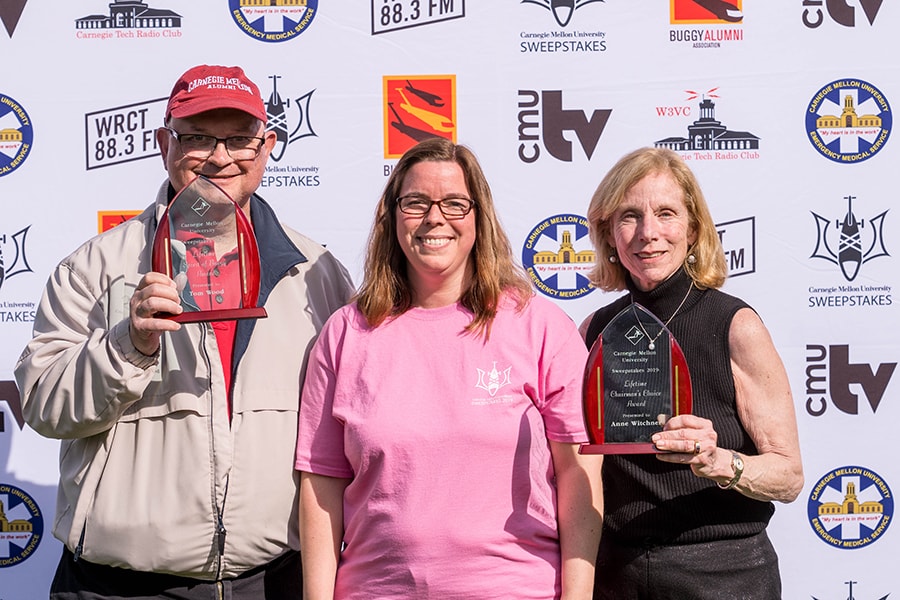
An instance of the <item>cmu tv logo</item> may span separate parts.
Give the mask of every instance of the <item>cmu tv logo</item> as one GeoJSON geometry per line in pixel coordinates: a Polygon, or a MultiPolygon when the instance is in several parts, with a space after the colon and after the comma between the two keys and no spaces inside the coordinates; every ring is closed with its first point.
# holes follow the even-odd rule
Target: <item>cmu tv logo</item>
{"type": "Polygon", "coordinates": [[[829,398],[834,407],[847,415],[860,415],[861,397],[853,391],[861,389],[873,414],[877,411],[897,364],[896,362],[880,363],[874,371],[869,363],[850,363],[850,350],[848,345],[807,345],[806,390],[807,397],[806,410],[812,416],[821,416],[826,412],[829,398]]]}
{"type": "Polygon", "coordinates": [[[11,39],[16,28],[27,1],[28,0],[3,0],[0,4],[0,17],[11,39]]]}
{"type": "Polygon", "coordinates": [[[582,109],[563,109],[562,90],[519,90],[518,137],[519,144],[518,157],[525,163],[534,163],[541,156],[541,141],[548,154],[561,161],[573,162],[573,143],[564,137],[564,132],[573,132],[588,159],[592,157],[600,137],[611,115],[612,109],[593,109],[590,119],[582,109]]]}
{"type": "Polygon", "coordinates": [[[456,143],[457,135],[456,112],[456,75],[430,75],[428,76],[383,76],[384,129],[385,158],[399,158],[407,150],[423,140],[435,137],[443,137],[456,143]]]}
{"type": "MultiPolygon", "coordinates": [[[[836,23],[845,27],[855,27],[857,22],[857,9],[845,0],[803,0],[802,22],[808,28],[818,28],[824,21],[826,13],[836,23]],[[825,10],[821,9],[824,4],[825,10]]],[[[858,4],[869,24],[872,26],[884,0],[857,0],[856,4],[858,4]]]]}

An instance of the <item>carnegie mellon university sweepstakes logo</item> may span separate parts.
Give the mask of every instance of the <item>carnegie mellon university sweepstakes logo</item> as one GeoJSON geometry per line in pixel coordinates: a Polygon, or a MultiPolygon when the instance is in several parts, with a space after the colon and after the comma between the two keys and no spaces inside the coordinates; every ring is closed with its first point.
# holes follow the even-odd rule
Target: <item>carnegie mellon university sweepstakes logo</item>
{"type": "Polygon", "coordinates": [[[844,549],[856,549],[869,545],[884,535],[893,517],[893,496],[886,482],[875,471],[859,466],[844,466],[826,473],[813,487],[808,502],[808,517],[813,530],[820,539],[834,547],[844,549]]]}
{"type": "Polygon", "coordinates": [[[595,289],[589,284],[587,274],[592,268],[596,259],[589,236],[589,225],[586,217],[570,214],[560,214],[551,217],[538,224],[527,237],[523,248],[522,262],[534,285],[540,292],[552,298],[563,299],[573,299],[586,295],[595,289]]]}
{"type": "Polygon", "coordinates": [[[20,104],[10,97],[0,93],[0,176],[8,175],[20,167],[30,153],[33,142],[33,131],[30,118],[25,110],[20,104]]]}
{"type": "Polygon", "coordinates": [[[385,158],[399,158],[407,150],[422,140],[435,137],[443,137],[456,143],[457,135],[456,112],[456,75],[424,75],[422,76],[383,76],[383,99],[385,158]]]}
{"type": "Polygon", "coordinates": [[[856,196],[846,196],[847,210],[843,217],[830,219],[812,212],[817,228],[816,246],[810,258],[818,258],[839,266],[844,278],[849,282],[853,281],[864,264],[876,258],[890,256],[884,242],[884,220],[889,210],[883,211],[875,216],[871,216],[867,219],[858,217],[853,211],[853,201],[856,196]]]}
{"type": "Polygon", "coordinates": [[[43,537],[43,517],[39,506],[27,492],[15,486],[0,483],[0,568],[11,567],[25,560],[33,554],[43,537]]]}
{"type": "Polygon", "coordinates": [[[892,113],[886,97],[873,84],[857,79],[849,78],[831,82],[819,89],[813,96],[808,106],[806,116],[806,128],[809,141],[818,152],[830,160],[840,163],[851,164],[869,159],[881,150],[888,140],[892,125],[892,113]]]}
{"type": "Polygon", "coordinates": [[[307,30],[317,13],[318,0],[229,0],[229,7],[233,20],[244,33],[255,39],[266,42],[282,42],[292,39],[307,30]]]}

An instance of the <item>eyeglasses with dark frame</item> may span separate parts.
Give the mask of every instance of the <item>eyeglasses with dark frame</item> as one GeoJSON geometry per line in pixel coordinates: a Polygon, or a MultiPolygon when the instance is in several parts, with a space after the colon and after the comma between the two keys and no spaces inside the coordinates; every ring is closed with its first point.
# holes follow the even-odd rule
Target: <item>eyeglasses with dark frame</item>
{"type": "Polygon", "coordinates": [[[180,133],[169,127],[164,127],[179,144],[184,155],[192,158],[205,159],[212,155],[220,142],[224,144],[227,153],[235,160],[250,160],[257,157],[266,138],[251,136],[231,136],[224,138],[219,138],[211,135],[190,133],[180,133]]]}
{"type": "Polygon", "coordinates": [[[460,219],[464,217],[474,208],[475,204],[470,198],[453,196],[437,200],[433,200],[426,196],[418,194],[410,194],[397,198],[396,202],[400,211],[406,215],[415,216],[424,216],[429,213],[433,205],[437,205],[444,217],[448,219],[460,219]]]}

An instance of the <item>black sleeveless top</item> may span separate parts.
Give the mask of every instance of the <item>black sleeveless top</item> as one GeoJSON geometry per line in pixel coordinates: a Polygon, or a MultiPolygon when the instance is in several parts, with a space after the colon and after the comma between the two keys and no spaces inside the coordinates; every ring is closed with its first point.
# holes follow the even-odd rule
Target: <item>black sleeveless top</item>
{"type": "MultiPolygon", "coordinates": [[[[688,466],[661,462],[652,455],[607,455],[604,460],[603,473],[605,512],[603,536],[606,540],[632,546],[645,546],[692,543],[744,537],[759,533],[766,527],[774,511],[773,504],[752,499],[732,490],[721,490],[713,480],[695,476],[688,466]]],[[[737,417],[734,385],[728,342],[729,325],[738,309],[750,307],[740,299],[713,289],[687,291],[692,281],[682,269],[650,292],[642,292],[629,283],[630,293],[595,312],[585,336],[589,349],[607,323],[633,300],[652,312],[664,323],[670,318],[687,294],[686,300],[668,327],[684,352],[693,386],[693,414],[712,420],[721,447],[752,456],[759,452],[737,417]]]]}

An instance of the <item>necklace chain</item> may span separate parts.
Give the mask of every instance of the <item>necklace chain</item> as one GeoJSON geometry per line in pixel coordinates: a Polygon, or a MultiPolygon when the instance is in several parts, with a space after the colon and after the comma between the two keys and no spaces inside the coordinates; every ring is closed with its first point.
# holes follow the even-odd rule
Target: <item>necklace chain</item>
{"type": "Polygon", "coordinates": [[[632,297],[632,311],[639,327],[646,337],[650,340],[648,344],[648,349],[652,351],[655,349],[655,341],[660,337],[667,327],[678,313],[685,303],[693,287],[693,281],[691,281],[687,292],[678,306],[669,318],[663,325],[654,337],[651,337],[645,328],[635,308],[635,304],[632,297]]]}

